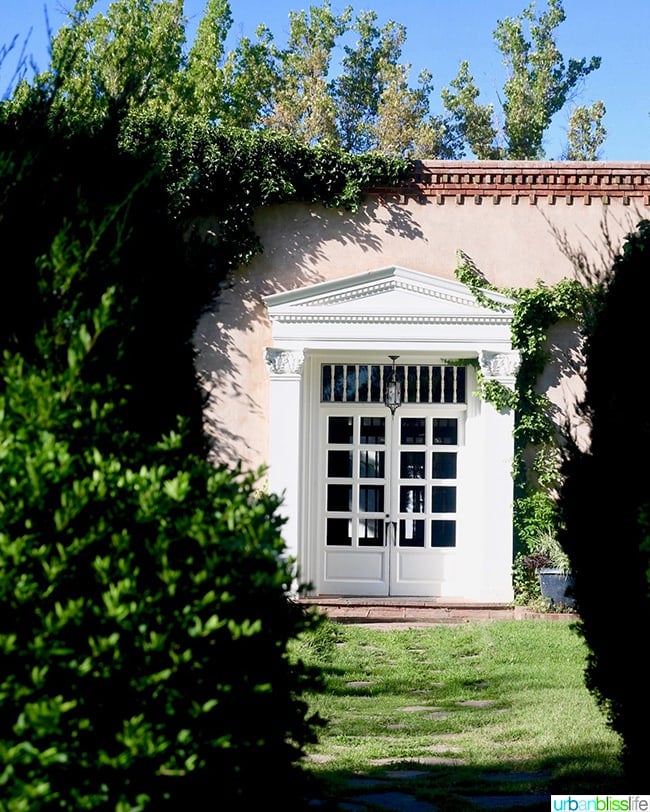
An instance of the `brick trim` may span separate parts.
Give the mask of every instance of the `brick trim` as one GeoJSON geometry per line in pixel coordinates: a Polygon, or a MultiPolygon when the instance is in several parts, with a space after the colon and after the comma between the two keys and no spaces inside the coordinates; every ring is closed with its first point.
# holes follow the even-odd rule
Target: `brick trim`
{"type": "Polygon", "coordinates": [[[400,186],[373,188],[368,192],[380,198],[413,198],[421,202],[434,202],[440,205],[450,202],[461,205],[467,201],[479,205],[486,199],[497,205],[504,199],[514,204],[524,199],[531,204],[536,204],[542,199],[552,206],[560,198],[567,206],[577,202],[588,205],[599,202],[607,206],[613,199],[621,200],[625,206],[633,201],[650,207],[650,163],[639,163],[499,161],[415,161],[411,179],[400,186]]]}

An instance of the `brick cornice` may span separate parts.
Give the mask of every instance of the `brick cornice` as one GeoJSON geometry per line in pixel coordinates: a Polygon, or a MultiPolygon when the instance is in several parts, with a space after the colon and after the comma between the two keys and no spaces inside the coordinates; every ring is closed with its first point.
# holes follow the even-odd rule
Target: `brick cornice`
{"type": "Polygon", "coordinates": [[[399,186],[376,188],[368,191],[382,198],[415,198],[421,202],[456,203],[472,202],[479,204],[486,200],[497,204],[504,198],[515,204],[520,200],[535,204],[541,199],[552,205],[558,198],[570,205],[575,201],[588,205],[596,201],[606,205],[618,198],[625,206],[633,202],[650,207],[650,163],[634,162],[484,161],[455,161],[433,160],[414,162],[411,179],[399,186]]]}

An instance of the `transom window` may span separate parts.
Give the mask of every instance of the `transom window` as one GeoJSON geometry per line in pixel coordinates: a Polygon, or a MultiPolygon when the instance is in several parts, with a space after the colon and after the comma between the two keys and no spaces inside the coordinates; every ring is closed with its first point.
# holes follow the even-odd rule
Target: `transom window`
{"type": "MultiPolygon", "coordinates": [[[[466,404],[466,367],[462,366],[440,364],[438,365],[396,365],[396,376],[402,387],[402,402],[416,404],[466,404]]],[[[385,384],[392,372],[392,365],[370,364],[321,364],[321,402],[326,403],[379,403],[383,402],[385,384]]]]}

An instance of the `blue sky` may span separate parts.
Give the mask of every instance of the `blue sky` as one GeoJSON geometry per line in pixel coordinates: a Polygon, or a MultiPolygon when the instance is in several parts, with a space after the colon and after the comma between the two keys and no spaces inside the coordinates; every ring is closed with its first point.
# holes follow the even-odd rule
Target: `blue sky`
{"type": "MultiPolygon", "coordinates": [[[[650,161],[650,2],[644,0],[563,0],[567,18],[557,31],[557,43],[565,59],[598,56],[603,59],[600,69],[588,77],[577,100],[581,105],[603,100],[607,111],[604,121],[608,134],[600,158],[609,161],[650,161]]],[[[528,4],[528,0],[366,0],[332,0],[332,8],[339,12],[348,4],[356,10],[375,10],[380,25],[392,19],[405,25],[408,38],[401,58],[412,65],[413,81],[421,69],[426,68],[432,73],[435,88],[432,104],[432,112],[441,112],[438,92],[456,76],[460,60],[467,59],[481,93],[480,102],[495,101],[506,76],[492,36],[497,20],[518,15],[528,4]]],[[[73,0],[0,0],[0,44],[7,45],[17,33],[21,40],[31,31],[28,49],[40,67],[47,65],[46,7],[52,29],[56,30],[65,20],[64,9],[73,6],[73,0]]],[[[231,34],[237,38],[243,35],[252,37],[258,24],[265,23],[271,30],[277,43],[282,46],[286,38],[289,12],[321,4],[288,0],[230,0],[234,21],[231,34]]],[[[559,159],[566,142],[568,110],[557,115],[545,142],[547,159],[559,159]]],[[[185,0],[185,12],[189,19],[188,36],[191,41],[194,27],[203,14],[206,0],[185,0]]],[[[4,91],[8,78],[10,59],[0,75],[0,92],[4,91]]],[[[546,9],[545,0],[537,0],[536,9],[546,9]]],[[[107,0],[96,3],[99,10],[106,7],[107,0]]]]}

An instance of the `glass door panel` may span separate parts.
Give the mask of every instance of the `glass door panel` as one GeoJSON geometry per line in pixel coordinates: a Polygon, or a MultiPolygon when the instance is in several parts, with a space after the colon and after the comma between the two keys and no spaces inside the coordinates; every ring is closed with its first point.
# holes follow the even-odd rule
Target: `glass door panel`
{"type": "Polygon", "coordinates": [[[399,422],[397,446],[393,453],[396,458],[398,498],[396,499],[397,515],[392,517],[398,524],[397,545],[401,547],[429,549],[455,546],[455,519],[457,507],[457,484],[458,417],[413,417],[401,416],[397,413],[396,418],[399,422]],[[415,484],[412,480],[420,480],[422,484],[415,484]]]}
{"type": "MultiPolygon", "coordinates": [[[[336,405],[323,415],[325,426],[324,540],[323,583],[334,594],[367,595],[436,595],[445,576],[447,556],[457,542],[459,417],[433,415],[436,406],[410,410],[404,405],[392,416],[385,407],[362,404],[348,404],[343,415],[336,405]]],[[[365,385],[366,373],[360,365],[358,378],[365,385]]]]}
{"type": "Polygon", "coordinates": [[[386,417],[350,414],[345,416],[329,415],[327,421],[326,517],[327,521],[326,545],[358,547],[383,545],[386,497],[385,463],[386,457],[386,417]]]}

